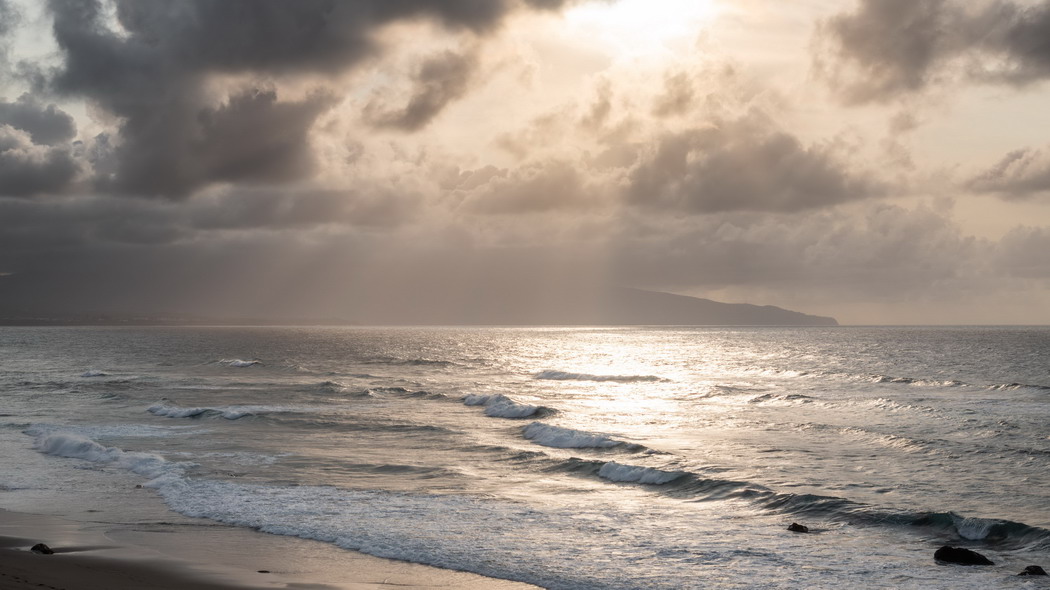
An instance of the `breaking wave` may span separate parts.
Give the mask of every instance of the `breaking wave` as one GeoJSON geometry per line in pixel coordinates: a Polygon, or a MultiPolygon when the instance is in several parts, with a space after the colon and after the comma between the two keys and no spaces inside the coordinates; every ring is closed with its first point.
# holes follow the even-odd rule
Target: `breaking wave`
{"type": "Polygon", "coordinates": [[[107,447],[79,434],[63,431],[51,431],[30,429],[27,434],[36,434],[34,445],[37,450],[45,454],[62,457],[80,459],[99,464],[110,464],[149,478],[154,482],[165,477],[177,477],[183,475],[188,467],[193,467],[192,463],[173,463],[156,454],[141,452],[129,452],[116,447],[107,447]]]}
{"type": "Polygon", "coordinates": [[[147,411],[155,415],[170,418],[194,418],[206,416],[220,416],[228,420],[235,420],[254,415],[253,408],[257,411],[258,407],[236,406],[213,408],[209,407],[183,407],[161,403],[156,403],[147,408],[147,411]]]}
{"type": "Polygon", "coordinates": [[[245,368],[257,365],[262,365],[263,363],[258,360],[227,359],[223,359],[216,362],[222,365],[239,368],[245,368]]]}
{"type": "Polygon", "coordinates": [[[606,462],[598,471],[597,476],[615,482],[624,482],[654,485],[663,485],[674,481],[687,475],[684,471],[666,471],[648,467],[628,465],[612,462],[606,462]]]}
{"type": "Polygon", "coordinates": [[[632,450],[640,450],[645,448],[640,445],[636,445],[617,440],[605,434],[587,432],[545,424],[540,422],[534,422],[523,428],[523,436],[539,445],[555,448],[598,448],[605,449],[623,447],[632,450]]]}
{"type": "Polygon", "coordinates": [[[1050,391],[1050,386],[1026,384],[1020,383],[1010,383],[1008,384],[1001,384],[990,386],[989,389],[999,391],[1031,390],[1040,391],[1050,391]]]}
{"type": "Polygon", "coordinates": [[[516,401],[502,394],[485,395],[481,394],[470,394],[461,399],[466,406],[485,406],[485,416],[513,419],[522,419],[532,417],[540,417],[554,413],[553,409],[542,406],[526,404],[516,401]]]}

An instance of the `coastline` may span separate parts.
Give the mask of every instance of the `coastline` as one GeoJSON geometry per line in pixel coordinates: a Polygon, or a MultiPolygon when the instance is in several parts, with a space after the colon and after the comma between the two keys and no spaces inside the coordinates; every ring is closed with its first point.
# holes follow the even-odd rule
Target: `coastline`
{"type": "Polygon", "coordinates": [[[320,542],[272,535],[206,521],[200,526],[184,523],[131,524],[86,522],[57,517],[0,509],[0,586],[12,590],[138,590],[146,587],[156,590],[241,590],[249,588],[295,588],[305,590],[360,590],[396,587],[420,589],[452,588],[472,590],[528,590],[536,586],[401,561],[384,559],[346,550],[320,542]],[[28,549],[37,543],[45,543],[56,552],[52,555],[35,554],[28,549]]]}

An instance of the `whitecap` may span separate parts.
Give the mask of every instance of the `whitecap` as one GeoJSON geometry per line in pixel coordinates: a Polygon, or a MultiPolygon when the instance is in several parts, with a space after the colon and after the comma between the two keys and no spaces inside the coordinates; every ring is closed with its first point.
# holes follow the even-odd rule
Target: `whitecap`
{"type": "Polygon", "coordinates": [[[540,445],[556,448],[611,448],[625,444],[604,434],[587,432],[545,424],[540,422],[533,422],[523,429],[524,437],[540,445]]]}
{"type": "Polygon", "coordinates": [[[217,414],[228,420],[236,420],[244,417],[253,415],[252,410],[258,408],[243,406],[237,406],[213,408],[209,407],[192,407],[188,408],[160,403],[156,403],[147,408],[147,411],[158,416],[173,418],[191,418],[203,416],[209,414],[217,414]]]}
{"type": "Polygon", "coordinates": [[[264,364],[258,360],[227,359],[219,360],[219,363],[227,366],[239,368],[244,368],[264,364]]]}
{"type": "Polygon", "coordinates": [[[614,482],[621,482],[660,485],[671,482],[685,475],[683,471],[666,471],[648,467],[627,465],[614,462],[607,462],[598,470],[598,476],[614,482]]]}

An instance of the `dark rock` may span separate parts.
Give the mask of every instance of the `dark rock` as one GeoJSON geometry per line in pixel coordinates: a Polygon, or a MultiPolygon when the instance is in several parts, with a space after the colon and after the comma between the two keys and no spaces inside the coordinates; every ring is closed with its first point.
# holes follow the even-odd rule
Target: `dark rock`
{"type": "Polygon", "coordinates": [[[809,529],[807,526],[796,523],[791,523],[787,528],[788,531],[799,533],[808,533],[809,529]]]}
{"type": "Polygon", "coordinates": [[[30,550],[35,553],[49,555],[53,554],[54,552],[50,547],[43,543],[39,543],[34,545],[30,550]]]}
{"type": "Polygon", "coordinates": [[[994,565],[994,563],[981,554],[965,548],[945,546],[943,546],[935,552],[934,558],[939,561],[963,565],[994,565]]]}
{"type": "Polygon", "coordinates": [[[272,573],[268,570],[257,570],[257,573],[261,573],[266,574],[272,573]]]}
{"type": "Polygon", "coordinates": [[[1017,575],[1022,576],[1048,576],[1047,572],[1041,567],[1037,565],[1030,565],[1025,568],[1025,570],[1017,575]]]}

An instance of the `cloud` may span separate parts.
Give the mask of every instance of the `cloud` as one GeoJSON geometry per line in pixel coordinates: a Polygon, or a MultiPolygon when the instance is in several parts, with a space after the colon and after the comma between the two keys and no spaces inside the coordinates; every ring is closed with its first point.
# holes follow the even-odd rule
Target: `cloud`
{"type": "Polygon", "coordinates": [[[618,282],[682,292],[719,293],[727,299],[759,303],[780,301],[816,311],[859,302],[892,302],[905,308],[903,302],[966,299],[967,290],[980,286],[985,293],[1005,287],[989,269],[995,250],[992,244],[969,238],[947,217],[926,207],[909,208],[875,202],[859,204],[851,210],[836,209],[799,216],[775,216],[747,213],[731,213],[675,219],[638,219],[620,226],[610,258],[618,282]]]}
{"type": "MultiPolygon", "coordinates": [[[[551,9],[561,7],[561,1],[467,0],[364,0],[352,2],[325,0],[188,0],[178,3],[161,0],[50,0],[54,36],[65,62],[46,77],[44,89],[71,99],[83,98],[120,120],[119,132],[113,138],[113,172],[100,178],[100,188],[132,194],[183,198],[215,182],[292,182],[306,178],[312,171],[313,154],[307,138],[318,117],[336,104],[333,89],[303,98],[285,98],[289,93],[282,80],[314,75],[316,80],[345,72],[384,51],[376,35],[386,26],[401,21],[430,21],[446,29],[480,35],[493,31],[507,15],[518,9],[551,9]],[[220,79],[239,76],[252,82],[235,89],[219,83],[220,79]]],[[[417,89],[403,110],[387,113],[386,123],[408,131],[419,129],[467,89],[476,56],[448,53],[425,62],[417,74],[417,89]]]]}
{"type": "Polygon", "coordinates": [[[959,79],[972,82],[1024,85],[1050,78],[1050,4],[1047,0],[1031,3],[997,0],[975,3],[958,0],[860,0],[855,12],[840,13],[821,22],[817,28],[815,64],[818,72],[827,79],[845,102],[853,104],[892,101],[904,95],[919,93],[934,84],[959,79]]]}
{"type": "Polygon", "coordinates": [[[112,178],[100,179],[99,188],[124,193],[182,197],[214,182],[282,183],[307,178],[315,168],[314,156],[309,143],[309,131],[316,118],[328,109],[333,100],[321,93],[298,101],[278,101],[276,90],[250,89],[232,95],[223,103],[215,107],[202,107],[193,112],[174,109],[158,116],[166,119],[155,126],[129,130],[130,121],[121,128],[121,143],[114,148],[116,171],[112,178]],[[184,125],[176,127],[173,119],[181,119],[184,125]]]}
{"type": "Polygon", "coordinates": [[[384,108],[381,104],[390,100],[386,97],[373,99],[365,107],[365,117],[374,127],[391,128],[409,132],[417,131],[423,128],[452,102],[466,94],[478,65],[478,57],[476,49],[462,53],[445,51],[422,62],[413,78],[414,88],[404,107],[393,109],[384,108]]]}
{"type": "Polygon", "coordinates": [[[0,0],[0,57],[3,57],[3,52],[6,48],[8,36],[20,23],[22,18],[19,10],[8,0],[0,0]]]}
{"type": "Polygon", "coordinates": [[[755,116],[710,127],[666,134],[658,138],[645,158],[632,172],[627,195],[630,202],[639,206],[665,208],[688,213],[707,213],[727,211],[767,211],[790,212],[819,208],[878,195],[884,191],[880,184],[864,174],[852,171],[828,149],[817,146],[805,146],[797,137],[775,128],[771,121],[755,116]]]}
{"type": "Polygon", "coordinates": [[[76,126],[72,117],[51,103],[45,107],[28,94],[24,94],[15,102],[0,101],[0,124],[6,124],[29,133],[34,144],[42,145],[51,145],[70,142],[76,135],[76,126]]]}
{"type": "Polygon", "coordinates": [[[1032,279],[1050,280],[1050,259],[1045,254],[1050,251],[1050,228],[1019,227],[1006,234],[997,245],[995,263],[996,267],[1004,274],[1014,277],[1032,279]]]}
{"type": "Polygon", "coordinates": [[[0,196],[11,196],[22,197],[54,192],[63,190],[78,172],[78,167],[69,149],[62,147],[41,146],[33,143],[30,135],[26,132],[7,125],[0,125],[0,196]]]}
{"type": "Polygon", "coordinates": [[[966,187],[979,192],[997,194],[1006,199],[1026,199],[1041,195],[1050,194],[1050,155],[1043,150],[1021,149],[1009,153],[993,166],[968,181],[966,187]]]}
{"type": "Polygon", "coordinates": [[[22,20],[22,16],[19,10],[14,6],[10,0],[0,0],[0,82],[9,76],[9,54],[12,37],[11,32],[15,30],[22,20]]]}
{"type": "Polygon", "coordinates": [[[461,209],[474,213],[502,215],[510,215],[586,209],[597,204],[590,184],[597,179],[587,177],[587,173],[575,165],[559,160],[551,160],[527,165],[511,171],[503,170],[483,170],[468,174],[458,188],[462,198],[466,198],[461,209]],[[483,177],[485,182],[478,182],[483,177]]]}

